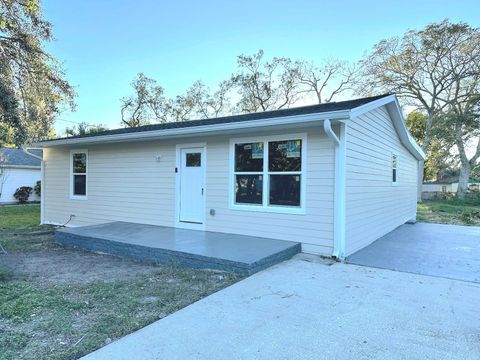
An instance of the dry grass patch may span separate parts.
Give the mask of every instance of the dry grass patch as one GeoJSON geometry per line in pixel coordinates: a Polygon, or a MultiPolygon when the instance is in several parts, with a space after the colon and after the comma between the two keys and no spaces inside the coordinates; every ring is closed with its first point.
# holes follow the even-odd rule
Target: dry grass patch
{"type": "Polygon", "coordinates": [[[236,275],[219,272],[194,270],[171,266],[151,266],[109,256],[90,253],[85,251],[65,249],[53,243],[52,227],[30,227],[21,229],[0,229],[0,242],[9,254],[0,254],[0,359],[75,359],[169,314],[231,284],[240,279],[236,275]]]}

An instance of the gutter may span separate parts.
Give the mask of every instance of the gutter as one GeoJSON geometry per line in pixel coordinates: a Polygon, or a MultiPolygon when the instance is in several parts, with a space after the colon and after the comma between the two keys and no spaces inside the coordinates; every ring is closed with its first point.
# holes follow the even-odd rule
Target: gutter
{"type": "Polygon", "coordinates": [[[29,155],[42,161],[43,161],[43,157],[37,155],[29,152],[28,150],[31,149],[35,149],[36,147],[29,146],[29,147],[22,145],[21,147],[22,151],[29,155]]]}
{"type": "Polygon", "coordinates": [[[346,124],[339,121],[340,133],[338,137],[332,129],[330,119],[325,119],[323,123],[324,130],[326,134],[333,142],[335,146],[335,173],[334,177],[335,181],[334,186],[334,243],[332,256],[341,261],[345,260],[346,248],[346,237],[345,233],[346,227],[346,217],[345,213],[346,203],[346,136],[346,124]]]}

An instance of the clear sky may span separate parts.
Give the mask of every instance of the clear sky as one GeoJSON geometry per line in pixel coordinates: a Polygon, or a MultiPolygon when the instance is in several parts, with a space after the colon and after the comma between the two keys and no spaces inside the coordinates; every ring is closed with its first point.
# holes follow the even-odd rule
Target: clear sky
{"type": "Polygon", "coordinates": [[[464,21],[475,27],[480,27],[480,0],[405,0],[389,1],[365,0],[361,1],[347,0],[326,1],[320,0],[217,1],[147,0],[42,0],[45,17],[52,22],[56,40],[47,46],[48,51],[64,63],[68,79],[78,92],[76,112],[64,112],[55,126],[59,133],[73,122],[101,123],[111,128],[120,127],[120,98],[131,93],[130,83],[139,71],[158,81],[167,91],[167,95],[173,96],[183,92],[193,81],[201,79],[210,87],[229,77],[234,68],[238,54],[252,54],[263,48],[267,57],[282,56],[318,61],[327,57],[356,61],[380,39],[403,34],[408,29],[421,28],[427,24],[448,18],[453,21],[464,21]]]}

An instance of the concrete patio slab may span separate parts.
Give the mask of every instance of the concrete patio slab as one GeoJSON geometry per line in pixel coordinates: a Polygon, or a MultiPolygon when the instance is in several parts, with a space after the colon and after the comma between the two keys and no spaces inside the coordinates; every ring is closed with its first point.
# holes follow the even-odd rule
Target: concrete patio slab
{"type": "Polygon", "coordinates": [[[348,263],[427,275],[476,282],[480,282],[480,227],[421,223],[417,223],[413,225],[407,224],[403,225],[361,250],[347,258],[348,263]]]}
{"type": "Polygon", "coordinates": [[[55,236],[57,242],[65,246],[78,247],[98,252],[135,259],[139,261],[162,264],[174,263],[193,268],[204,268],[234,272],[244,275],[249,275],[290,258],[301,251],[300,243],[249,236],[181,229],[159,226],[121,222],[113,222],[99,225],[71,228],[64,228],[56,231],[55,236]]]}
{"type": "Polygon", "coordinates": [[[294,259],[267,269],[206,298],[86,356],[84,360],[109,359],[121,360],[180,359],[318,359],[355,360],[388,359],[476,360],[480,358],[480,316],[478,310],[480,295],[480,284],[338,263],[331,266],[294,259]]]}

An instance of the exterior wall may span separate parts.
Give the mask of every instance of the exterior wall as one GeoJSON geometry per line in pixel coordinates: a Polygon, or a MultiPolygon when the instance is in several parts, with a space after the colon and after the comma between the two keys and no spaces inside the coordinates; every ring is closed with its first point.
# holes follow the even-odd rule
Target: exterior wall
{"type": "MultiPolygon", "coordinates": [[[[123,221],[175,227],[175,184],[176,144],[207,142],[206,193],[206,215],[205,230],[257,236],[302,242],[304,251],[331,255],[333,247],[334,146],[320,127],[282,132],[286,134],[307,132],[306,214],[284,214],[267,212],[235,210],[229,208],[229,156],[230,136],[182,139],[175,141],[144,142],[84,147],[78,148],[88,150],[87,200],[70,199],[70,149],[50,148],[44,151],[45,168],[44,207],[45,222],[61,224],[68,222],[71,213],[75,215],[68,225],[78,226],[117,221],[123,221]],[[210,209],[215,209],[215,216],[210,215],[210,209]],[[155,159],[158,155],[162,156],[159,163],[155,159]]],[[[273,133],[258,133],[257,136],[266,136],[273,133]]],[[[242,138],[240,134],[231,138],[242,138]]],[[[244,136],[252,137],[251,133],[244,136]]]]}
{"type": "Polygon", "coordinates": [[[446,187],[446,191],[444,191],[448,193],[451,192],[456,192],[458,188],[458,183],[444,184],[434,184],[424,183],[422,186],[422,192],[443,192],[442,190],[444,186],[446,187]]]}
{"type": "MultiPolygon", "coordinates": [[[[0,203],[14,203],[18,201],[13,197],[13,195],[18,187],[25,186],[29,186],[33,189],[37,181],[41,180],[41,173],[40,169],[7,168],[5,170],[6,175],[2,190],[0,199],[0,203]]],[[[33,191],[28,201],[39,201],[40,199],[33,191]]]]}
{"type": "Polygon", "coordinates": [[[354,119],[347,124],[346,178],[346,256],[362,248],[404,223],[416,218],[418,162],[414,157],[401,143],[391,120],[385,108],[381,107],[368,112],[354,119]],[[392,183],[392,154],[397,155],[397,183],[392,183]]]}
{"type": "Polygon", "coordinates": [[[422,186],[422,192],[441,192],[442,190],[442,185],[438,184],[428,184],[424,183],[422,186]]]}

